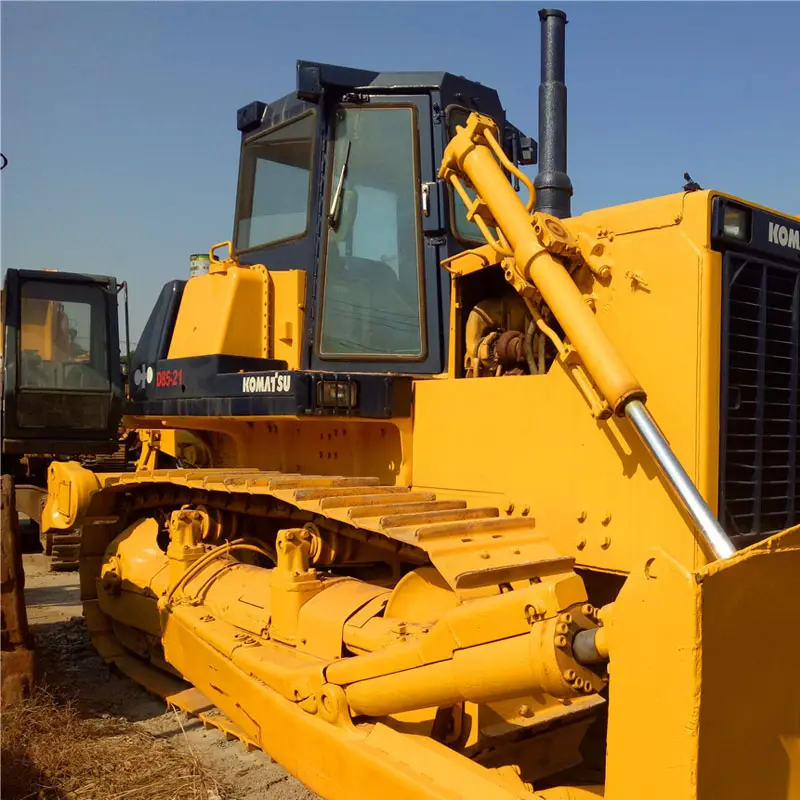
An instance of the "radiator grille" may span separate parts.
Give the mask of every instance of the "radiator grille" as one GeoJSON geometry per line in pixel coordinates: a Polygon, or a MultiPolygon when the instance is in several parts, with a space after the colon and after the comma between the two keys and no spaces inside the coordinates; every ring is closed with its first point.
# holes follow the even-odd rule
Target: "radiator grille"
{"type": "Polygon", "coordinates": [[[800,412],[798,397],[798,338],[800,327],[800,269],[734,253],[726,253],[724,258],[720,488],[720,519],[728,534],[744,544],[796,524],[800,507],[800,471],[798,467],[798,419],[800,412]]]}

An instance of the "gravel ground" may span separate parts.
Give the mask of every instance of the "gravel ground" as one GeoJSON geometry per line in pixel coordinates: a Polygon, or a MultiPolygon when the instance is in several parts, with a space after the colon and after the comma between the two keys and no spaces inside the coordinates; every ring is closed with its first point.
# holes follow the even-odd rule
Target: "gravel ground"
{"type": "Polygon", "coordinates": [[[227,740],[219,731],[204,729],[200,722],[181,712],[167,710],[163,701],[150,695],[129,679],[110,669],[93,650],[81,612],[77,573],[53,573],[48,571],[48,559],[40,554],[24,555],[26,601],[29,621],[37,644],[37,656],[47,683],[54,687],[65,686],[73,693],[83,715],[118,719],[143,728],[151,734],[162,738],[182,737],[198,758],[213,769],[230,789],[230,795],[237,800],[313,800],[316,796],[262,751],[247,752],[241,743],[227,740]]]}

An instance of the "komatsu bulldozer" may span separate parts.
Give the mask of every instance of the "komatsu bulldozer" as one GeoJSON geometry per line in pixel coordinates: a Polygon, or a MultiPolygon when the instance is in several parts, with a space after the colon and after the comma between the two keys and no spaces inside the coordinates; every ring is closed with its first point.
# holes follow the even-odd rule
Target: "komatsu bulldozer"
{"type": "Polygon", "coordinates": [[[449,73],[382,73],[299,61],[296,91],[272,103],[253,102],[237,112],[242,144],[233,238],[210,249],[207,272],[165,284],[135,350],[125,424],[142,432],[143,459],[136,473],[98,475],[71,462],[51,466],[45,524],[63,531],[82,525],[81,588],[88,627],[101,656],[173,704],[266,751],[323,798],[662,799],[800,798],[800,532],[798,524],[798,334],[800,330],[800,232],[794,218],[721,192],[695,189],[571,217],[566,161],[565,14],[540,11],[543,50],[538,144],[509,122],[495,90],[449,73]],[[539,162],[535,181],[521,168],[539,162]]]}

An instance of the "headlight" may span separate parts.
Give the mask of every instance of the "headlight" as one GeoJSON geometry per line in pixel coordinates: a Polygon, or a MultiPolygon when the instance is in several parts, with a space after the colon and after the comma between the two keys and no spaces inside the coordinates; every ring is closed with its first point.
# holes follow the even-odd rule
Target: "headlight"
{"type": "Polygon", "coordinates": [[[745,208],[730,204],[725,204],[723,211],[723,235],[743,241],[749,241],[750,237],[750,225],[751,217],[750,210],[745,208]]]}
{"type": "Polygon", "coordinates": [[[317,385],[316,389],[317,399],[317,405],[322,407],[337,408],[356,408],[358,399],[358,385],[353,381],[320,381],[317,385]]]}

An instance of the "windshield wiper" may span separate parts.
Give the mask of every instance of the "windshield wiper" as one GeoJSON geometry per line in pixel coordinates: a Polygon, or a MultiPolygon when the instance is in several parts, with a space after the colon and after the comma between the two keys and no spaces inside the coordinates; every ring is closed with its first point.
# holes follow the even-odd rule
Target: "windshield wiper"
{"type": "Polygon", "coordinates": [[[344,160],[341,169],[336,189],[333,196],[328,216],[328,223],[330,228],[335,228],[338,220],[339,211],[341,206],[343,187],[345,177],[352,143],[348,140],[344,160]]]}

